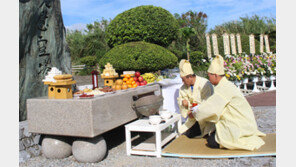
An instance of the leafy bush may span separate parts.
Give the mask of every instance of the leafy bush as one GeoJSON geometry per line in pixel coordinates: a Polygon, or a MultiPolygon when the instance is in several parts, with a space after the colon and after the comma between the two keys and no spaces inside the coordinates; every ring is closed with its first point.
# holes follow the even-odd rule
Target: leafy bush
{"type": "Polygon", "coordinates": [[[94,70],[96,67],[96,63],[97,65],[98,61],[97,57],[93,56],[88,56],[84,57],[80,59],[79,60],[80,64],[84,64],[87,66],[79,72],[78,75],[90,75],[92,70],[94,70]]]}
{"type": "Polygon", "coordinates": [[[100,67],[103,68],[105,64],[109,63],[113,65],[117,72],[122,73],[120,72],[124,71],[134,70],[142,72],[151,72],[168,68],[173,68],[177,66],[177,62],[178,60],[176,56],[168,50],[158,45],[144,42],[131,42],[125,44],[116,46],[113,48],[103,56],[99,63],[100,67]]]}
{"type": "Polygon", "coordinates": [[[129,42],[136,41],[143,41],[160,45],[166,47],[175,39],[177,38],[177,31],[178,27],[177,22],[173,15],[169,12],[161,7],[157,7],[150,5],[146,6],[141,6],[130,9],[118,15],[112,20],[107,28],[106,32],[107,36],[107,41],[109,46],[112,47],[129,42]]]}
{"type": "Polygon", "coordinates": [[[81,64],[84,64],[89,67],[92,67],[96,65],[97,61],[96,57],[92,56],[87,56],[80,59],[80,61],[81,64]]]}
{"type": "Polygon", "coordinates": [[[195,51],[190,54],[190,62],[192,65],[193,70],[196,71],[207,71],[208,68],[210,63],[208,59],[207,54],[206,56],[203,52],[199,51],[195,51]]]}

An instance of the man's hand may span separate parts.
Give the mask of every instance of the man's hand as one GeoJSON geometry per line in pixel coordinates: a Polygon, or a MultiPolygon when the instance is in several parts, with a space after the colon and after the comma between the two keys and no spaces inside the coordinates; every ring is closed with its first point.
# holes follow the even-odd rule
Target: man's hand
{"type": "Polygon", "coordinates": [[[187,100],[183,100],[182,103],[182,105],[186,108],[188,108],[188,101],[187,100]]]}
{"type": "Polygon", "coordinates": [[[194,117],[191,111],[188,112],[188,117],[190,118],[194,118],[194,117]]]}

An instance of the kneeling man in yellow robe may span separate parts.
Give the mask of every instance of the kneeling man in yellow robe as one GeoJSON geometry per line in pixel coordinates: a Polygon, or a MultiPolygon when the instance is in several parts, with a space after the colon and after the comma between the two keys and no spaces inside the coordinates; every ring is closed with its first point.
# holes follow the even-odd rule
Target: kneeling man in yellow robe
{"type": "Polygon", "coordinates": [[[231,82],[226,79],[224,71],[224,59],[219,55],[214,58],[209,67],[208,72],[209,79],[212,84],[215,85],[214,90],[214,94],[204,101],[199,105],[193,108],[192,114],[198,122],[210,122],[215,124],[216,131],[210,134],[208,140],[208,146],[214,148],[240,149],[249,150],[254,150],[259,148],[266,143],[259,137],[266,135],[258,130],[256,121],[251,107],[243,95],[237,87],[231,82]]]}
{"type": "Polygon", "coordinates": [[[180,112],[183,118],[187,118],[186,122],[179,127],[178,128],[179,133],[182,134],[186,135],[187,137],[192,138],[198,136],[203,136],[214,128],[214,124],[212,123],[208,123],[211,124],[213,125],[211,126],[207,124],[203,123],[201,124],[204,126],[200,126],[199,124],[191,114],[190,109],[191,108],[193,103],[197,103],[198,104],[205,100],[213,94],[213,87],[211,83],[205,78],[195,75],[192,69],[190,62],[184,59],[182,59],[179,64],[180,74],[181,79],[182,77],[183,84],[179,90],[178,104],[179,106],[180,112]]]}

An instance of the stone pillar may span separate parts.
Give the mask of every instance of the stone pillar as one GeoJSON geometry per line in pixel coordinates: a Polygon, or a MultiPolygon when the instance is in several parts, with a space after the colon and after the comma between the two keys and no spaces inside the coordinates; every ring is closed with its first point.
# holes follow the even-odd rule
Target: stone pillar
{"type": "Polygon", "coordinates": [[[234,34],[230,34],[231,50],[233,55],[234,53],[236,55],[237,54],[235,40],[235,35],[234,34]]]}
{"type": "Polygon", "coordinates": [[[253,56],[255,53],[255,42],[254,35],[252,34],[250,35],[249,36],[249,42],[250,48],[250,52],[253,56]]]}
{"type": "Polygon", "coordinates": [[[269,53],[270,53],[269,41],[268,40],[268,35],[264,35],[265,42],[266,52],[269,53]]]}
{"type": "Polygon", "coordinates": [[[226,33],[224,33],[223,36],[224,51],[225,56],[226,55],[229,55],[230,53],[229,37],[230,36],[226,33]]]}
{"type": "Polygon", "coordinates": [[[236,34],[237,41],[238,53],[241,54],[242,52],[241,41],[240,34],[236,34]]]}
{"type": "Polygon", "coordinates": [[[264,51],[263,36],[265,35],[261,34],[260,35],[260,53],[262,54],[264,51]]]}
{"type": "Polygon", "coordinates": [[[47,87],[42,82],[42,81],[47,73],[52,67],[56,67],[64,73],[71,74],[71,61],[70,52],[66,42],[66,36],[61,11],[60,0],[42,0],[38,1],[30,0],[19,0],[19,120],[26,120],[26,99],[35,97],[46,96],[47,94],[47,87]]]}
{"type": "Polygon", "coordinates": [[[215,57],[217,55],[219,55],[218,44],[217,40],[217,36],[214,32],[212,35],[212,37],[213,49],[215,57]]]}
{"type": "Polygon", "coordinates": [[[208,33],[207,32],[206,37],[207,51],[208,58],[211,58],[212,57],[211,52],[211,48],[210,37],[208,33]]]}

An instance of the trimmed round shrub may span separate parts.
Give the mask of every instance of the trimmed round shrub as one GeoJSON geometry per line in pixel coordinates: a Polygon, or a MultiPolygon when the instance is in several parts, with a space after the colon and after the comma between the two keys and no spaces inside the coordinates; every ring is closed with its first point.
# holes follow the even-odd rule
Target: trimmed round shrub
{"type": "Polygon", "coordinates": [[[116,46],[110,50],[100,59],[99,64],[101,68],[104,68],[104,65],[108,63],[108,62],[113,65],[117,72],[122,73],[122,71],[128,71],[133,70],[143,72],[151,72],[168,68],[173,68],[177,66],[178,60],[176,56],[168,50],[158,45],[144,42],[132,42],[116,46]]]}
{"type": "Polygon", "coordinates": [[[160,7],[157,7],[150,5],[146,6],[141,6],[130,9],[118,15],[112,20],[108,26],[106,31],[107,37],[107,44],[111,47],[129,42],[138,41],[143,41],[160,45],[166,48],[173,40],[177,38],[177,34],[178,28],[177,22],[173,15],[168,11],[160,7]]]}

